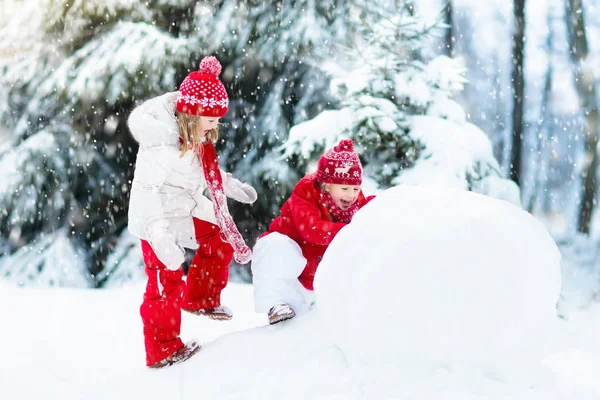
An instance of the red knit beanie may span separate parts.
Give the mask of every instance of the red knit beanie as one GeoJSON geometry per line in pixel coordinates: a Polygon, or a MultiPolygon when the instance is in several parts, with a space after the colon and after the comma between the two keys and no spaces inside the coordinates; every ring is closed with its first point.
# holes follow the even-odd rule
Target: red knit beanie
{"type": "Polygon", "coordinates": [[[319,159],[316,177],[320,182],[327,183],[353,185],[361,185],[362,181],[362,167],[358,156],[354,151],[353,142],[349,139],[342,139],[338,145],[326,151],[324,155],[319,159]]]}
{"type": "Polygon", "coordinates": [[[212,56],[208,56],[201,61],[199,71],[192,72],[185,78],[180,86],[178,100],[175,108],[180,112],[197,116],[214,117],[222,117],[227,113],[229,101],[224,85],[218,78],[222,68],[218,60],[212,56]]]}

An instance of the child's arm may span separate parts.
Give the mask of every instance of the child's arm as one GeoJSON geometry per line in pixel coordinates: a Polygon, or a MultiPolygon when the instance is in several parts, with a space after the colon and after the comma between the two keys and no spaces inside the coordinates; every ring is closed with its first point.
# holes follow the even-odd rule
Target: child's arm
{"type": "Polygon", "coordinates": [[[134,203],[130,203],[130,207],[142,208],[146,210],[143,225],[146,237],[159,259],[171,270],[177,270],[185,260],[185,251],[178,243],[175,233],[169,229],[169,224],[164,214],[164,209],[169,207],[165,206],[165,201],[173,201],[176,190],[164,184],[171,169],[168,156],[177,157],[177,154],[173,154],[171,149],[160,146],[157,146],[146,150],[138,155],[138,160],[135,168],[140,172],[134,184],[141,186],[134,203]],[[172,197],[168,193],[173,193],[172,197]]]}
{"type": "Polygon", "coordinates": [[[303,239],[310,243],[320,245],[329,245],[335,236],[346,224],[339,222],[333,222],[322,219],[319,210],[315,205],[299,196],[292,194],[292,199],[291,216],[303,239]]]}
{"type": "Polygon", "coordinates": [[[366,197],[363,202],[360,206],[360,208],[361,208],[367,204],[376,197],[375,195],[371,195],[367,197],[366,197]]]}
{"type": "Polygon", "coordinates": [[[257,199],[257,192],[250,184],[244,183],[233,177],[232,173],[228,173],[221,169],[221,174],[223,182],[223,188],[226,196],[235,200],[239,202],[249,204],[253,204],[257,199]]]}
{"type": "Polygon", "coordinates": [[[136,163],[136,180],[134,184],[141,186],[134,203],[130,203],[130,207],[141,207],[149,211],[142,222],[146,237],[159,259],[170,269],[177,270],[185,260],[185,251],[178,243],[174,232],[170,231],[168,222],[165,218],[163,211],[165,207],[163,203],[167,197],[163,194],[169,191],[164,184],[173,167],[172,162],[180,156],[176,147],[171,144],[175,141],[172,136],[177,132],[170,132],[170,127],[159,119],[154,113],[149,111],[157,100],[151,99],[133,111],[128,120],[128,125],[133,136],[139,143],[140,148],[144,150],[139,152],[136,163]]]}
{"type": "MultiPolygon", "coordinates": [[[[227,173],[221,169],[220,171],[222,178],[223,190],[226,196],[239,202],[247,204],[252,204],[256,201],[258,196],[256,190],[251,185],[244,183],[233,177],[231,173],[227,173]]],[[[202,177],[203,184],[198,189],[192,196],[197,203],[202,202],[205,197],[204,193],[207,187],[206,180],[202,177]]]]}

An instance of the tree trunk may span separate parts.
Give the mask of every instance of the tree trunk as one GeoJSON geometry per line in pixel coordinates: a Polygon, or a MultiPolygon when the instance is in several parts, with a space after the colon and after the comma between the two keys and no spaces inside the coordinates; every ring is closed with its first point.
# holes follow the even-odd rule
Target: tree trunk
{"type": "Polygon", "coordinates": [[[453,11],[453,7],[452,0],[446,0],[446,4],[444,8],[444,22],[447,26],[445,37],[445,44],[446,54],[450,57],[454,57],[455,51],[455,38],[454,34],[453,11]]]}
{"type": "Polygon", "coordinates": [[[580,202],[577,224],[577,231],[586,234],[590,233],[591,220],[595,202],[597,180],[598,154],[597,150],[599,130],[599,119],[595,80],[592,66],[588,61],[589,50],[585,26],[584,11],[581,0],[566,0],[566,19],[568,32],[570,56],[573,62],[575,85],[579,98],[580,105],[584,113],[586,121],[584,151],[585,155],[582,170],[582,194],[580,202]]]}
{"type": "Polygon", "coordinates": [[[512,49],[513,63],[512,79],[513,95],[512,130],[512,142],[510,158],[510,177],[515,183],[520,184],[521,168],[521,159],[523,143],[524,87],[525,86],[523,69],[524,61],[524,44],[525,22],[525,0],[514,0],[514,9],[515,31],[513,35],[513,45],[512,49]]]}
{"type": "Polygon", "coordinates": [[[548,55],[548,65],[546,69],[541,102],[540,117],[540,121],[536,130],[536,153],[531,162],[531,168],[535,171],[532,175],[533,179],[530,198],[523,202],[527,204],[527,210],[531,213],[541,210],[543,201],[547,196],[548,182],[549,154],[549,140],[551,136],[552,113],[550,109],[550,103],[553,85],[552,80],[554,71],[552,62],[554,51],[553,45],[554,37],[552,28],[553,24],[553,15],[549,13],[547,17],[548,23],[548,35],[546,39],[546,51],[548,55]]]}

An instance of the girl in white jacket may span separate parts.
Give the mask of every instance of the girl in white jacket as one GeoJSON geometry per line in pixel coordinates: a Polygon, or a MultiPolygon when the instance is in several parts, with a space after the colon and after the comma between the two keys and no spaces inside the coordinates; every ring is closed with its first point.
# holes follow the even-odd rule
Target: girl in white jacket
{"type": "Polygon", "coordinates": [[[200,70],[190,73],[181,84],[178,92],[169,93],[149,100],[133,110],[128,120],[129,129],[139,145],[129,204],[129,231],[142,240],[142,250],[148,281],[140,311],[143,323],[147,366],[157,368],[186,360],[199,350],[199,344],[194,340],[184,345],[179,336],[182,310],[214,319],[226,320],[232,318],[232,312],[220,303],[220,294],[228,280],[228,268],[232,258],[243,264],[249,262],[252,255],[228,212],[226,196],[251,205],[257,198],[256,192],[251,186],[241,182],[220,170],[213,143],[217,140],[219,119],[227,113],[228,99],[224,85],[217,79],[222,67],[215,57],[205,57],[200,64],[200,70]],[[183,276],[184,248],[197,249],[184,283],[183,276]],[[212,200],[203,195],[207,188],[212,200]]]}

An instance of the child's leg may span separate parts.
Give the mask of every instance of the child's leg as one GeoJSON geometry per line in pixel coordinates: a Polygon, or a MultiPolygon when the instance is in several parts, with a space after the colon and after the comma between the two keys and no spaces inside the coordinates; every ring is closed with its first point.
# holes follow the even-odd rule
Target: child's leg
{"type": "Polygon", "coordinates": [[[183,296],[182,308],[193,311],[215,307],[221,304],[221,292],[226,285],[228,280],[229,266],[233,257],[233,247],[221,239],[219,227],[209,222],[194,218],[196,236],[199,246],[188,270],[186,289],[183,296]]]}
{"type": "Polygon", "coordinates": [[[307,311],[310,305],[311,297],[309,291],[305,289],[299,281],[298,277],[306,266],[306,261],[298,244],[286,235],[275,232],[262,237],[258,240],[253,250],[252,271],[253,275],[255,312],[268,312],[275,304],[288,303],[298,315],[307,311]]]}
{"type": "Polygon", "coordinates": [[[142,249],[145,266],[145,271],[148,277],[146,289],[140,309],[140,314],[142,318],[146,353],[146,362],[148,366],[164,359],[178,350],[185,345],[179,337],[181,320],[180,299],[184,288],[183,275],[183,268],[172,272],[159,260],[148,242],[142,239],[142,249]]]}

